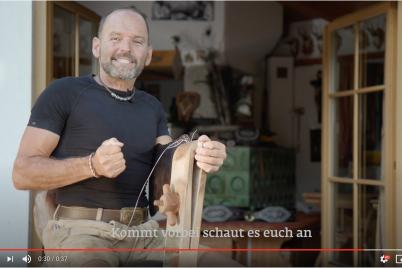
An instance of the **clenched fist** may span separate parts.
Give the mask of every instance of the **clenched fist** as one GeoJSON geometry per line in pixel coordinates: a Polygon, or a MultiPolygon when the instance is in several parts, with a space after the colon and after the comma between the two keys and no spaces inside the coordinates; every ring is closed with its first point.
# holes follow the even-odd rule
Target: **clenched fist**
{"type": "Polygon", "coordinates": [[[106,140],[99,146],[94,155],[92,159],[92,164],[96,174],[102,176],[110,178],[114,178],[123,172],[126,168],[124,156],[121,150],[124,144],[119,141],[115,138],[110,139],[106,140]]]}

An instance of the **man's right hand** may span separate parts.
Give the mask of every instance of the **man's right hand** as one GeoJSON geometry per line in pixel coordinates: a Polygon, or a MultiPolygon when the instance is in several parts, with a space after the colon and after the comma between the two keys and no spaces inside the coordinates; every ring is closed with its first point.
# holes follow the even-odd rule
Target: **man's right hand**
{"type": "Polygon", "coordinates": [[[115,138],[110,139],[106,140],[99,146],[94,155],[92,159],[92,164],[96,174],[99,176],[102,176],[110,178],[114,178],[123,172],[126,168],[124,156],[121,150],[124,144],[119,141],[115,138]]]}

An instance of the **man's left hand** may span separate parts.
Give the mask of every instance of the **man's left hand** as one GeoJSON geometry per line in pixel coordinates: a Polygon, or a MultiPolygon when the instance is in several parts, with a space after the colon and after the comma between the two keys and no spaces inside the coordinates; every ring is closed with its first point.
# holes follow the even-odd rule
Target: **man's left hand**
{"type": "Polygon", "coordinates": [[[198,140],[198,145],[196,151],[195,159],[197,160],[197,166],[203,170],[208,173],[212,173],[218,171],[222,165],[227,156],[226,153],[226,146],[218,141],[212,141],[207,135],[201,135],[198,140]]]}

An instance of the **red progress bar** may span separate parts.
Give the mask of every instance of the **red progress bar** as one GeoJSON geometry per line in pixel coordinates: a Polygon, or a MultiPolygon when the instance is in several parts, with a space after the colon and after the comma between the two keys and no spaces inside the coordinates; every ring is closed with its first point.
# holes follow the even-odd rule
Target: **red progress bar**
{"type": "Polygon", "coordinates": [[[97,251],[101,252],[116,251],[126,252],[131,251],[138,251],[142,252],[149,251],[236,251],[240,252],[244,251],[261,252],[361,252],[365,249],[357,248],[278,248],[254,248],[250,249],[244,248],[198,248],[194,249],[182,248],[122,248],[50,248],[46,249],[38,248],[0,248],[0,252],[23,251],[37,252],[44,251],[97,251]]]}

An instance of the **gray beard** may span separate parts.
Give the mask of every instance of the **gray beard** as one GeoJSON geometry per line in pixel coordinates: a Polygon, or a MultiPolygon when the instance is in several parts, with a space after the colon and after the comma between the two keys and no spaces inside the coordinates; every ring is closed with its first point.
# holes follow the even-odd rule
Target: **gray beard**
{"type": "Polygon", "coordinates": [[[114,66],[113,65],[112,63],[108,62],[101,62],[101,66],[104,71],[109,75],[114,78],[120,79],[123,80],[131,80],[135,79],[139,76],[142,71],[143,68],[138,68],[134,67],[131,69],[120,70],[114,66]]]}

